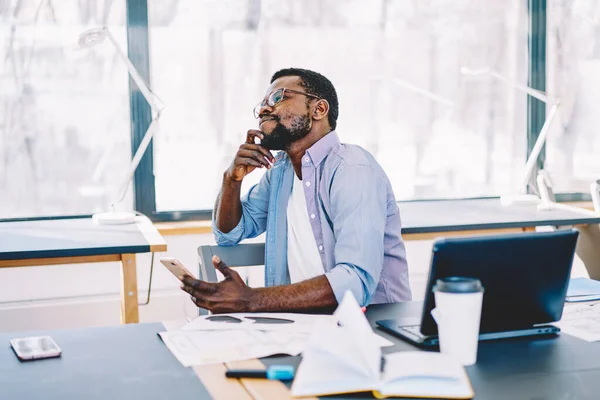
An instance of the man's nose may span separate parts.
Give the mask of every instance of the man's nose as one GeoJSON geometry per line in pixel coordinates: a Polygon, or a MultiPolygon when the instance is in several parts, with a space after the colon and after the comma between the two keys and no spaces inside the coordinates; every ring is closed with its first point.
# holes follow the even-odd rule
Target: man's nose
{"type": "Polygon", "coordinates": [[[258,113],[259,117],[259,119],[262,115],[267,114],[267,115],[273,112],[273,108],[274,107],[270,106],[265,102],[266,103],[261,103],[258,113]]]}

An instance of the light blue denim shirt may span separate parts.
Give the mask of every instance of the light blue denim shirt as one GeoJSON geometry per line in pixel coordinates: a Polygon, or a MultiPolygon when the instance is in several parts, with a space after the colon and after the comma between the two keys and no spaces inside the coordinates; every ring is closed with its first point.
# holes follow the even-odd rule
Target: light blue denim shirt
{"type": "MultiPolygon", "coordinates": [[[[401,223],[399,210],[389,181],[384,171],[371,154],[359,146],[340,143],[337,133],[333,130],[308,149],[302,160],[302,180],[312,229],[326,275],[339,304],[346,290],[350,290],[361,305],[411,300],[405,248],[401,235],[401,223]]],[[[294,173],[293,165],[285,152],[279,152],[271,169],[266,172],[259,183],[251,188],[242,198],[243,215],[237,226],[228,233],[220,232],[213,221],[213,230],[217,244],[224,246],[236,245],[243,239],[256,237],[266,231],[265,262],[265,286],[285,285],[290,283],[287,259],[287,203],[292,190],[294,173]]]]}

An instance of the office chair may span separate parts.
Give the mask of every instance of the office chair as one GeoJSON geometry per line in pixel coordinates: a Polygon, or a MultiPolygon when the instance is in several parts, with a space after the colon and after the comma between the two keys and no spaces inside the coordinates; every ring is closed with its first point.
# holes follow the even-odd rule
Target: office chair
{"type": "MultiPolygon", "coordinates": [[[[215,254],[222,259],[229,267],[246,267],[260,265],[264,265],[265,243],[247,243],[245,244],[239,244],[235,246],[229,246],[203,245],[198,248],[199,279],[209,282],[217,282],[217,275],[212,263],[212,258],[215,254]]],[[[200,315],[207,315],[207,310],[199,308],[200,315]]]]}

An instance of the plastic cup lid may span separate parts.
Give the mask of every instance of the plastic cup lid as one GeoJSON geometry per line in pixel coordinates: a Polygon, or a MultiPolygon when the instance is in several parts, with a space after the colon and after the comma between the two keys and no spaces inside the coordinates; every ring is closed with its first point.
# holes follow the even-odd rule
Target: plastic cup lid
{"type": "Polygon", "coordinates": [[[475,293],[484,291],[483,287],[479,279],[466,277],[448,277],[446,278],[438,279],[433,289],[433,292],[458,293],[475,293]]]}

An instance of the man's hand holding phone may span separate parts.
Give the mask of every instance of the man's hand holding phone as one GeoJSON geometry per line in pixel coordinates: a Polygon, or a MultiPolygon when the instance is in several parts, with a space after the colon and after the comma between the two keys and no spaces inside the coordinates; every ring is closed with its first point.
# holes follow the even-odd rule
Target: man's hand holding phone
{"type": "Polygon", "coordinates": [[[174,258],[168,257],[161,258],[160,261],[174,276],[182,282],[181,289],[190,294],[192,300],[198,307],[205,308],[214,312],[250,312],[252,289],[246,285],[244,281],[235,270],[231,269],[221,260],[215,255],[212,260],[215,269],[219,270],[225,279],[220,282],[208,282],[197,279],[189,270],[185,268],[181,262],[174,258]]]}
{"type": "Polygon", "coordinates": [[[253,312],[252,306],[254,305],[253,295],[257,292],[249,287],[235,270],[229,267],[217,256],[213,256],[212,261],[214,268],[220,272],[225,278],[219,282],[207,282],[186,276],[182,280],[183,286],[180,288],[190,295],[192,300],[198,307],[207,309],[215,313],[248,312],[253,312]]]}
{"type": "Polygon", "coordinates": [[[243,178],[257,168],[261,168],[266,167],[268,170],[275,161],[273,154],[263,146],[255,143],[255,138],[263,139],[264,135],[260,130],[248,130],[246,142],[239,147],[232,164],[231,164],[226,173],[229,179],[236,182],[241,182],[243,178]]]}
{"type": "Polygon", "coordinates": [[[187,276],[194,278],[194,275],[190,271],[185,268],[181,262],[174,258],[170,257],[165,257],[160,259],[160,261],[175,277],[181,281],[187,276]]]}

